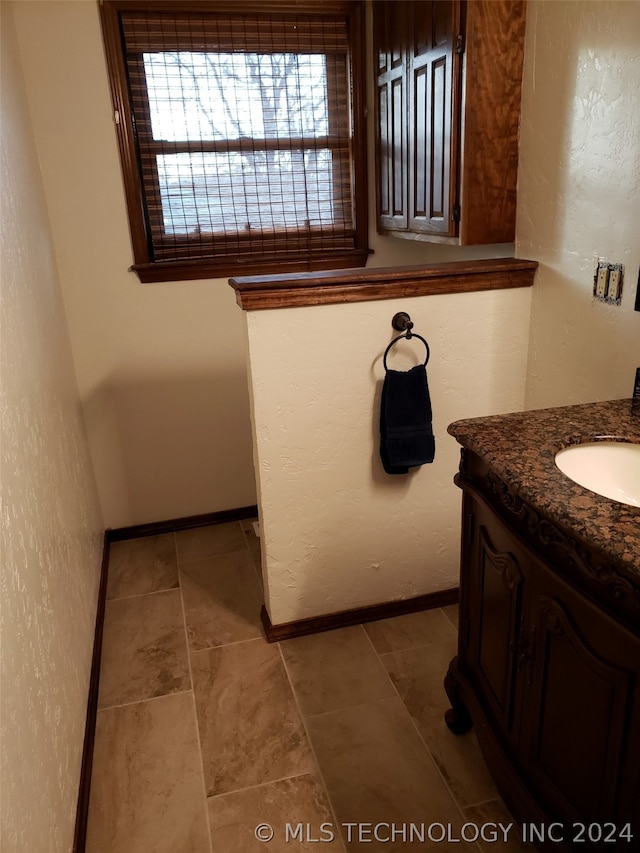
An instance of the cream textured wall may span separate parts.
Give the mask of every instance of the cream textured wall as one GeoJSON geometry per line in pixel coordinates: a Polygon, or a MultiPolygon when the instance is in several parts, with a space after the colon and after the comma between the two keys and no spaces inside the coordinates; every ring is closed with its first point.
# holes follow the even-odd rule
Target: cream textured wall
{"type": "MultiPolygon", "coordinates": [[[[453,483],[459,460],[459,445],[445,433],[447,425],[458,418],[523,409],[531,289],[517,290],[434,296],[363,303],[257,311],[246,313],[251,370],[266,599],[271,621],[276,624],[450,588],[458,584],[460,493],[453,483]],[[382,355],[393,334],[391,318],[398,310],[407,310],[432,349],[428,373],[433,408],[436,460],[401,477],[384,474],[379,457],[379,401],[383,374],[382,355]]],[[[399,343],[389,356],[389,366],[405,370],[424,355],[422,343],[399,343]]]]}
{"type": "Polygon", "coordinates": [[[69,324],[73,352],[105,521],[108,526],[122,526],[255,504],[255,494],[242,318],[226,280],[143,285],[128,269],[133,261],[100,27],[98,3],[92,0],[37,2],[16,2],[16,25],[69,324]]]}
{"type": "Polygon", "coordinates": [[[526,402],[528,408],[631,396],[636,366],[640,366],[640,313],[633,310],[640,257],[640,2],[530,2],[528,11],[526,56],[522,111],[517,231],[517,255],[540,261],[533,294],[530,348],[526,402]],[[625,265],[626,277],[622,306],[616,307],[597,302],[592,297],[594,254],[625,265]]]}
{"type": "Polygon", "coordinates": [[[2,566],[1,597],[2,828],[0,846],[5,853],[68,853],[72,846],[85,720],[101,556],[101,521],[80,406],[42,187],[17,56],[10,3],[1,3],[1,186],[2,190],[1,287],[2,566]]]}

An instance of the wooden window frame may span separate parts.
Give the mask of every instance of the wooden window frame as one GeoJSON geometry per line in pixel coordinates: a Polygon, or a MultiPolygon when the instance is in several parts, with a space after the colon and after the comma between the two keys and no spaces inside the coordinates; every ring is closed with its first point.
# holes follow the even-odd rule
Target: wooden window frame
{"type": "Polygon", "coordinates": [[[364,5],[362,0],[251,0],[120,0],[102,0],[100,5],[102,26],[134,258],[132,267],[142,282],[176,281],[258,274],[266,274],[363,267],[369,254],[368,239],[367,161],[366,152],[366,72],[364,34],[364,5]],[[119,13],[127,11],[152,12],[228,12],[252,14],[276,13],[317,14],[319,6],[325,15],[346,15],[350,44],[352,137],[351,141],[352,199],[354,223],[353,247],[304,251],[287,249],[286,231],[272,252],[256,255],[233,255],[229,252],[219,257],[210,256],[199,259],[165,260],[154,255],[152,227],[147,214],[140,163],[140,148],[137,142],[129,93],[129,77],[124,56],[119,13]]]}

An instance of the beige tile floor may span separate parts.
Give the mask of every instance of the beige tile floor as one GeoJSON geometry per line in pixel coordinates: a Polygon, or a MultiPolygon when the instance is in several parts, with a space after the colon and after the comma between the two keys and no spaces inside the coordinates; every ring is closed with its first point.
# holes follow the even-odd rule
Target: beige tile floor
{"type": "Polygon", "coordinates": [[[492,842],[492,827],[513,822],[488,775],[473,732],[457,738],[444,726],[443,715],[448,705],[441,683],[456,645],[457,607],[448,607],[271,644],[263,639],[259,618],[261,600],[260,547],[249,520],[115,543],[111,549],[87,842],[87,853],[290,853],[303,850],[370,851],[436,850],[453,851],[523,850],[514,824],[506,843],[492,842]],[[269,825],[274,837],[269,842],[256,839],[256,826],[269,825]],[[482,829],[486,842],[465,841],[482,829]]]}

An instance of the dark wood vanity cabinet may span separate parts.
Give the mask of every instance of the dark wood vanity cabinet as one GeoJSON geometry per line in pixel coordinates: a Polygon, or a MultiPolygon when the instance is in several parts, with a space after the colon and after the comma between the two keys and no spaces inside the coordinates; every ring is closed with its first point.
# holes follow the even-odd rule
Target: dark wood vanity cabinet
{"type": "MultiPolygon", "coordinates": [[[[569,535],[535,513],[498,480],[474,454],[464,451],[464,471],[456,479],[464,492],[459,648],[444,683],[453,706],[446,719],[453,732],[463,732],[472,722],[497,786],[516,817],[521,821],[560,822],[565,826],[565,845],[551,843],[548,850],[585,849],[585,843],[570,843],[582,823],[615,824],[617,833],[630,823],[633,842],[601,843],[601,850],[640,850],[640,634],[632,613],[616,613],[623,586],[617,586],[600,560],[579,552],[569,535]]],[[[588,850],[599,845],[588,842],[588,850]]]]}
{"type": "Polygon", "coordinates": [[[501,243],[514,241],[520,105],[526,3],[522,0],[377,0],[372,4],[376,85],[377,165],[377,210],[379,231],[401,237],[465,244],[501,243]]]}

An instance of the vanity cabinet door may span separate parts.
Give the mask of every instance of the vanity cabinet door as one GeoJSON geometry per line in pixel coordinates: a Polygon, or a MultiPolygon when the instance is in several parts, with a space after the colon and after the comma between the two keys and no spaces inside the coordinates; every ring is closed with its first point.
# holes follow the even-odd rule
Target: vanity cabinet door
{"type": "Polygon", "coordinates": [[[519,671],[524,663],[524,646],[526,635],[523,612],[523,594],[529,556],[509,532],[480,500],[472,498],[467,492],[464,498],[464,522],[466,534],[463,549],[461,593],[461,663],[470,674],[476,689],[494,720],[495,725],[509,741],[515,740],[515,716],[519,671]]]}
{"type": "Polygon", "coordinates": [[[640,705],[640,641],[570,587],[542,563],[535,560],[527,625],[529,637],[526,660],[521,675],[524,680],[519,752],[526,776],[551,814],[565,821],[614,821],[619,825],[640,818],[634,808],[638,793],[640,756],[637,731],[640,705]]]}

